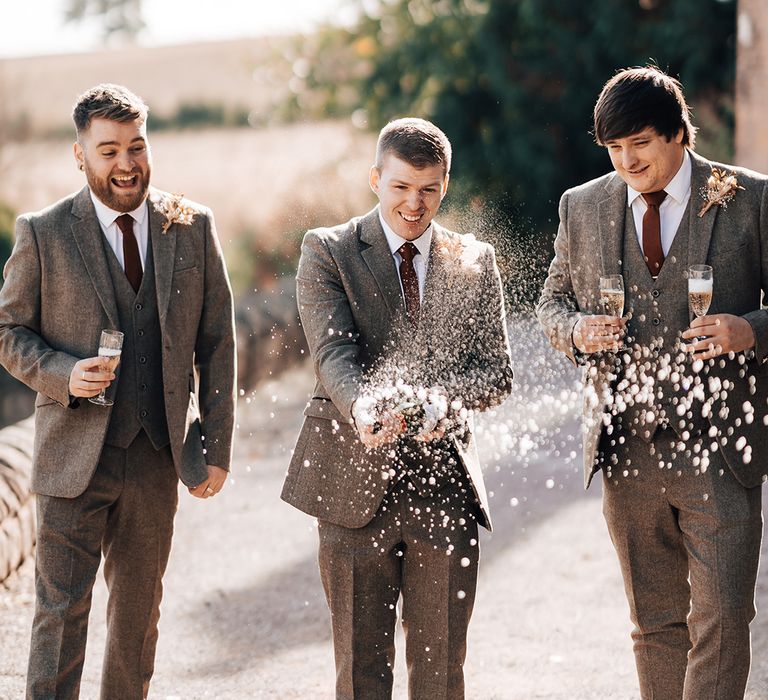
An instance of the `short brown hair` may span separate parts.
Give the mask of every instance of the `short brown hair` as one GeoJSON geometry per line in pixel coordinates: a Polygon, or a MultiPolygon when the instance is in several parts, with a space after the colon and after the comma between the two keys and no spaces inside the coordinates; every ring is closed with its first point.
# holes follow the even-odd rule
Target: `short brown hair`
{"type": "Polygon", "coordinates": [[[452,150],[450,143],[445,133],[432,123],[426,120],[418,118],[402,118],[393,121],[386,125],[379,134],[376,151],[376,167],[381,171],[384,156],[388,153],[392,153],[409,164],[419,169],[430,166],[443,165],[444,176],[448,174],[450,170],[452,150]]]}
{"type": "Polygon", "coordinates": [[[653,65],[620,70],[605,84],[594,108],[594,135],[597,143],[603,145],[612,140],[629,136],[651,126],[669,141],[683,128],[683,145],[693,148],[695,144],[696,128],[692,125],[690,110],[686,102],[680,82],[653,65]]]}
{"type": "Polygon", "coordinates": [[[91,88],[78,97],[73,109],[73,118],[78,135],[89,128],[92,119],[101,118],[121,122],[128,122],[138,120],[143,123],[147,120],[148,108],[142,99],[123,86],[109,83],[104,83],[91,88]]]}

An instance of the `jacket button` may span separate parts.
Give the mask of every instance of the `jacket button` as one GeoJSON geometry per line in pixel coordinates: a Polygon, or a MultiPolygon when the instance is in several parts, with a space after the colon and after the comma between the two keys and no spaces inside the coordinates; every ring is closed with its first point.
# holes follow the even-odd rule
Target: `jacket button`
{"type": "Polygon", "coordinates": [[[660,319],[658,318],[654,318],[652,319],[652,323],[654,326],[658,326],[660,323],[660,319]]]}
{"type": "Polygon", "coordinates": [[[135,306],[135,308],[137,311],[141,311],[143,309],[143,305],[141,303],[137,303],[135,306]]]}
{"type": "Polygon", "coordinates": [[[143,337],[145,334],[145,333],[143,329],[139,329],[137,332],[137,334],[139,337],[143,337]]]}
{"type": "Polygon", "coordinates": [[[139,361],[142,364],[146,364],[147,360],[146,356],[142,356],[144,355],[140,356],[139,361]]]}
{"type": "Polygon", "coordinates": [[[143,410],[140,412],[140,416],[143,418],[147,417],[148,413],[147,410],[143,410]]]}
{"type": "Polygon", "coordinates": [[[142,391],[146,391],[147,389],[147,385],[144,383],[143,382],[140,386],[140,387],[142,391]]]}
{"type": "Polygon", "coordinates": [[[652,295],[654,298],[658,298],[660,296],[660,292],[658,289],[654,289],[653,291],[652,289],[652,295]]]}

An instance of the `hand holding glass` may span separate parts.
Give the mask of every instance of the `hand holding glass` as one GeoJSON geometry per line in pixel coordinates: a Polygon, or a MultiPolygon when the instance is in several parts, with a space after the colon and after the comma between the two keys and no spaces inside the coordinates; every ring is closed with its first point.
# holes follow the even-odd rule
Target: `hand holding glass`
{"type": "MultiPolygon", "coordinates": [[[[113,330],[102,330],[98,355],[101,360],[100,367],[101,371],[114,373],[120,361],[122,345],[124,336],[122,332],[113,330]]],[[[89,398],[89,401],[95,404],[103,406],[111,406],[115,402],[105,397],[105,389],[102,388],[98,396],[89,398]]]]}

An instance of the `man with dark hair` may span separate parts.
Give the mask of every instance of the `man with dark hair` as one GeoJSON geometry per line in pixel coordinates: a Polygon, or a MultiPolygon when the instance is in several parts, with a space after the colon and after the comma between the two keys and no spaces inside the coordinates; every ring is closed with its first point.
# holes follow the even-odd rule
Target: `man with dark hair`
{"type": "Polygon", "coordinates": [[[410,697],[416,700],[453,700],[464,698],[463,664],[466,652],[466,634],[474,600],[478,561],[478,523],[490,529],[487,501],[472,431],[471,413],[500,403],[510,391],[512,377],[500,280],[492,247],[445,229],[432,221],[448,188],[451,144],[437,126],[420,119],[401,119],[383,128],[369,182],[380,204],[369,214],[334,228],[309,231],[304,239],[297,277],[299,310],[315,367],[316,384],[281,494],[288,503],[318,518],[320,571],[332,619],[337,676],[336,698],[370,700],[392,697],[396,607],[401,594],[410,697]]]}
{"type": "Polygon", "coordinates": [[[607,148],[615,172],[565,192],[560,203],[560,223],[553,260],[536,313],[553,346],[584,367],[584,462],[586,487],[596,472],[603,470],[603,512],[619,559],[630,608],[637,668],[642,698],[735,700],[743,697],[750,665],[750,629],[762,531],[761,486],[768,471],[768,312],[760,306],[768,286],[768,179],[757,173],[708,161],[692,152],[695,133],[679,83],[655,67],[623,70],[606,83],[594,109],[595,140],[607,148]],[[622,274],[627,317],[609,315],[601,303],[601,277],[622,274]],[[693,285],[688,268],[706,265],[714,270],[713,284],[693,285]],[[689,288],[711,301],[710,309],[689,307],[689,288]]]}
{"type": "Polygon", "coordinates": [[[73,112],[78,136],[73,150],[79,169],[85,172],[87,187],[40,212],[23,215],[17,221],[15,247],[5,269],[5,283],[0,292],[0,364],[37,392],[32,486],[37,495],[36,604],[27,681],[27,698],[64,700],[78,697],[84,658],[91,592],[103,551],[109,597],[101,698],[128,700],[146,698],[153,670],[163,577],[170,552],[179,477],[195,497],[210,498],[224,486],[230,462],[234,417],[234,328],[231,292],[210,209],[150,187],[151,157],[146,131],[147,108],[141,99],[119,85],[99,85],[80,96],[73,112]],[[102,330],[118,330],[124,335],[119,368],[110,370],[98,355],[102,330]],[[89,402],[104,389],[111,406],[89,402]]]}

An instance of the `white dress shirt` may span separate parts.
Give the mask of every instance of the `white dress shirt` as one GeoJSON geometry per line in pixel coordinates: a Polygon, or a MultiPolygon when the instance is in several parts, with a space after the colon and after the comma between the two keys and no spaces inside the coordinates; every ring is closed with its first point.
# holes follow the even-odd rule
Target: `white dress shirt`
{"type": "MultiPolygon", "coordinates": [[[[686,149],[681,166],[676,174],[663,190],[668,194],[659,208],[662,248],[665,258],[669,253],[671,246],[682,219],[691,194],[691,157],[686,149]]],[[[647,206],[641,194],[628,185],[628,206],[631,207],[640,248],[643,250],[642,231],[642,222],[647,206]]]]}
{"type": "Polygon", "coordinates": [[[101,229],[107,241],[114,252],[122,268],[125,269],[123,246],[123,235],[115,220],[123,213],[129,214],[133,219],[133,228],[137,241],[142,268],[145,269],[146,254],[149,236],[149,229],[148,204],[146,200],[138,208],[130,212],[121,212],[115,211],[108,207],[91,192],[90,193],[101,229]]]}
{"type": "MultiPolygon", "coordinates": [[[[433,229],[432,222],[420,237],[412,241],[419,253],[413,257],[413,264],[417,277],[419,287],[420,303],[423,299],[433,229]]],[[[385,220],[379,209],[379,218],[394,260],[400,283],[402,297],[405,301],[405,295],[400,277],[400,265],[403,260],[397,251],[407,241],[395,233],[385,220]]]]}

